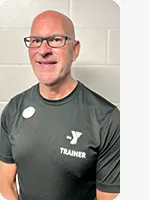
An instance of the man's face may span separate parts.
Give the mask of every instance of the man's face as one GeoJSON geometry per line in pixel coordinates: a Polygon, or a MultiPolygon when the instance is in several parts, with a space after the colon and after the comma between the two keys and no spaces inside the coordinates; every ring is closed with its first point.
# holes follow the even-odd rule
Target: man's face
{"type": "MultiPolygon", "coordinates": [[[[61,80],[66,78],[67,76],[71,76],[70,74],[70,70],[72,62],[75,61],[79,50],[79,42],[78,44],[73,40],[67,40],[65,46],[60,48],[53,48],[49,46],[48,45],[46,41],[44,40],[40,48],[29,48],[29,55],[32,67],[33,67],[34,72],[38,79],[40,83],[52,85],[57,83],[61,80]]],[[[46,37],[52,36],[57,34],[65,36],[70,36],[65,29],[63,23],[62,24],[60,20],[39,20],[33,24],[31,31],[31,36],[46,37]]]]}

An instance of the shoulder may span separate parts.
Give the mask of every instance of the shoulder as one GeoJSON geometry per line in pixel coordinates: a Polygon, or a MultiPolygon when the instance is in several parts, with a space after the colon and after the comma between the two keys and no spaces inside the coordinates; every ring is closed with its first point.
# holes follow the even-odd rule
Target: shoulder
{"type": "Polygon", "coordinates": [[[29,100],[31,99],[32,95],[37,87],[37,84],[33,86],[18,94],[11,98],[5,107],[1,115],[1,118],[7,117],[10,116],[10,117],[15,115],[15,113],[17,113],[20,109],[21,107],[24,103],[24,101],[29,100]]]}
{"type": "Polygon", "coordinates": [[[97,93],[83,84],[81,82],[82,94],[82,103],[89,106],[93,108],[94,112],[96,112],[101,118],[105,118],[106,116],[110,116],[112,117],[121,115],[120,114],[120,112],[116,105],[114,104],[110,101],[101,95],[97,93]]]}

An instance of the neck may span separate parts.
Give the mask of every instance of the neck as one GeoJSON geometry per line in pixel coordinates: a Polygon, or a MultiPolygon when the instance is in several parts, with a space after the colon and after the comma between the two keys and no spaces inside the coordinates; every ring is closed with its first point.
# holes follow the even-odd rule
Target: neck
{"type": "Polygon", "coordinates": [[[71,78],[66,80],[62,80],[57,83],[53,85],[40,83],[39,86],[41,97],[42,95],[45,99],[52,100],[58,100],[63,98],[70,94],[75,88],[77,86],[78,82],[71,77],[71,78]]]}

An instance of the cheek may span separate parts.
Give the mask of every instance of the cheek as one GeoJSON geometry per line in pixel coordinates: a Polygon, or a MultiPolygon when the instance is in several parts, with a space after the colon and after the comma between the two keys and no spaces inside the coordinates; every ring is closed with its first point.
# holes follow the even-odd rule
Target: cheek
{"type": "Polygon", "coordinates": [[[28,52],[30,60],[31,60],[31,62],[34,57],[36,53],[37,52],[33,50],[29,50],[28,52]]]}
{"type": "Polygon", "coordinates": [[[60,60],[65,60],[63,61],[70,60],[71,57],[72,59],[73,55],[73,47],[71,45],[69,46],[70,45],[64,47],[59,49],[60,48],[56,49],[55,48],[55,52],[57,56],[58,56],[60,60]]]}
{"type": "Polygon", "coordinates": [[[64,52],[62,53],[63,54],[59,57],[62,58],[62,62],[66,64],[70,64],[73,60],[73,53],[72,49],[69,49],[64,52]]]}

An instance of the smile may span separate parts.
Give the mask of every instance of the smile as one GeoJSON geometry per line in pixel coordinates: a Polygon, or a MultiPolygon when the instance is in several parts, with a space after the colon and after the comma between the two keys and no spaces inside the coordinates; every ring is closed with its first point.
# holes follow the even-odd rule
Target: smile
{"type": "Polygon", "coordinates": [[[43,68],[47,67],[45,68],[49,67],[48,68],[53,66],[58,63],[55,61],[46,61],[42,62],[38,61],[38,62],[42,68],[43,68]]]}

